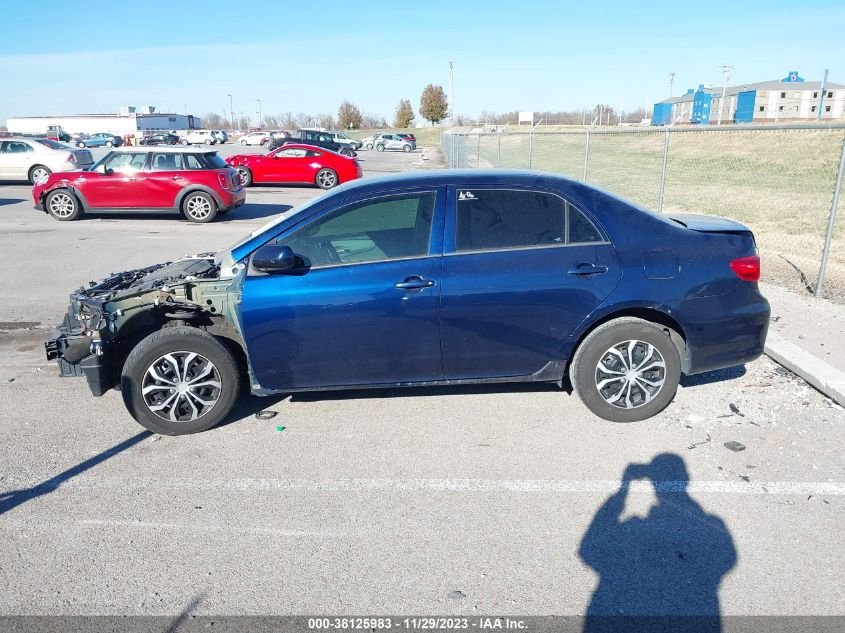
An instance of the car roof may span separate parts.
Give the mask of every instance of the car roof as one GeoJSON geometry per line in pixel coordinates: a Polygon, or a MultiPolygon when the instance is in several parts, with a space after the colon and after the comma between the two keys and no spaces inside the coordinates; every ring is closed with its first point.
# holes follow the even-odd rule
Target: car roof
{"type": "Polygon", "coordinates": [[[503,169],[443,169],[417,172],[406,172],[356,180],[342,184],[337,189],[349,192],[360,190],[364,192],[369,189],[378,189],[392,185],[399,187],[434,186],[457,185],[469,187],[473,186],[498,185],[532,186],[553,188],[570,185],[579,181],[552,173],[533,170],[503,169]]]}
{"type": "Polygon", "coordinates": [[[195,147],[160,147],[152,148],[144,146],[126,146],[112,151],[122,152],[139,153],[146,153],[153,152],[160,153],[164,152],[171,153],[193,153],[191,154],[202,153],[208,154],[217,153],[218,149],[211,149],[195,147]]]}

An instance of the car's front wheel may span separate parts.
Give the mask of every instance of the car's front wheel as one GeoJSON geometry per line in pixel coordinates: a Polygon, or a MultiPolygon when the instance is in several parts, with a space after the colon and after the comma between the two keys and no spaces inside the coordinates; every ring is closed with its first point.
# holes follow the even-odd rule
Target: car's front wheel
{"type": "Polygon", "coordinates": [[[382,152],[386,149],[385,148],[384,144],[380,144],[376,145],[376,150],[380,152],[382,152]]]}
{"type": "Polygon", "coordinates": [[[217,214],[217,205],[214,199],[209,194],[199,191],[194,191],[186,195],[182,203],[182,211],[184,215],[190,222],[203,223],[211,222],[217,214]]]}
{"type": "Polygon", "coordinates": [[[50,169],[45,166],[41,165],[36,165],[30,169],[28,176],[29,182],[34,185],[39,182],[44,180],[52,173],[50,169]]]}
{"type": "Polygon", "coordinates": [[[114,145],[115,144],[111,141],[108,141],[105,143],[106,147],[112,148],[114,145]]]}
{"type": "Polygon", "coordinates": [[[209,139],[206,139],[204,142],[205,144],[210,146],[211,145],[213,144],[213,141],[209,139]]]}
{"type": "Polygon", "coordinates": [[[189,141],[187,139],[183,139],[180,141],[183,146],[187,146],[189,145],[189,141]]]}
{"type": "Polygon", "coordinates": [[[340,150],[340,154],[351,158],[352,157],[354,156],[354,151],[350,149],[346,148],[344,148],[340,150]]]}
{"type": "Polygon", "coordinates": [[[240,142],[241,145],[243,146],[247,146],[248,144],[246,140],[244,139],[243,138],[240,142]]]}
{"type": "Polygon", "coordinates": [[[85,148],[86,146],[86,145],[83,141],[80,141],[76,143],[79,148],[85,148]]]}
{"type": "Polygon", "coordinates": [[[80,202],[73,193],[65,189],[57,189],[48,194],[45,201],[45,207],[48,213],[54,218],[60,221],[70,221],[78,219],[82,214],[82,208],[80,202]]]}
{"type": "Polygon", "coordinates": [[[411,147],[409,144],[405,144],[404,146],[403,144],[403,151],[406,152],[406,153],[411,151],[411,147]]]}
{"type": "Polygon", "coordinates": [[[587,407],[597,416],[615,422],[632,422],[646,419],[662,411],[674,398],[680,378],[680,358],[677,347],[661,326],[638,318],[624,317],[604,323],[588,335],[577,349],[570,370],[570,377],[576,392],[587,407]]]}
{"type": "Polygon", "coordinates": [[[368,150],[369,150],[373,149],[373,145],[372,143],[368,143],[363,146],[368,150]]]}
{"type": "Polygon", "coordinates": [[[208,332],[191,327],[180,326],[164,328],[146,337],[131,351],[124,365],[121,380],[121,392],[127,408],[135,420],[152,432],[167,435],[183,435],[207,430],[219,424],[231,411],[240,391],[240,375],[234,358],[227,348],[208,332]]]}
{"type": "Polygon", "coordinates": [[[253,177],[251,171],[248,167],[242,166],[238,166],[236,169],[240,178],[241,182],[244,187],[247,187],[251,185],[253,181],[253,177]]]}
{"type": "Polygon", "coordinates": [[[338,178],[337,173],[333,170],[328,168],[324,168],[317,172],[315,180],[317,186],[323,189],[330,189],[338,184],[338,178]]]}

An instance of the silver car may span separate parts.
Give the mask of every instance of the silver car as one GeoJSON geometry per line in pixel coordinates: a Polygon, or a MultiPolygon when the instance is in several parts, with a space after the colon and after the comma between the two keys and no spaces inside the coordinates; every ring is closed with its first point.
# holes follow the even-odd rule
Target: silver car
{"type": "Polygon", "coordinates": [[[379,134],[373,141],[374,146],[377,151],[392,150],[401,150],[405,152],[409,152],[417,148],[415,141],[406,140],[397,135],[391,134],[379,134]]]}
{"type": "Polygon", "coordinates": [[[69,171],[81,169],[94,164],[91,152],[86,149],[75,149],[64,144],[46,138],[14,137],[0,138],[0,180],[26,180],[34,184],[45,178],[52,172],[69,171]]]}

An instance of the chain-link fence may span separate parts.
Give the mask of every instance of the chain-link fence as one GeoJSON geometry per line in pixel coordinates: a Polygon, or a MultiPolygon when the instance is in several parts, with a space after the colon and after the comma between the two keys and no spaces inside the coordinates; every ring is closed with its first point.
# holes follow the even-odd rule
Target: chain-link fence
{"type": "Polygon", "coordinates": [[[761,256],[764,280],[845,304],[845,218],[833,223],[845,156],[845,126],[787,126],[778,128],[760,126],[752,128],[642,129],[510,132],[455,128],[442,134],[441,145],[450,167],[535,169],[553,172],[593,184],[658,212],[710,214],[731,218],[749,226],[754,232],[761,256]]]}

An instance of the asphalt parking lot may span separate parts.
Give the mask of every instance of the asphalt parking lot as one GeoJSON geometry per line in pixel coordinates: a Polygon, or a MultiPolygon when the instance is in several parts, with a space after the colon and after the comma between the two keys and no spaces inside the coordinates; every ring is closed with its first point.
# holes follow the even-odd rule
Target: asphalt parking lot
{"type": "MultiPolygon", "coordinates": [[[[744,367],[686,379],[669,409],[649,421],[626,425],[595,419],[574,395],[552,386],[503,385],[417,390],[335,392],[243,401],[228,424],[199,435],[172,438],[149,435],[127,415],[118,392],[92,399],[83,380],[60,379],[53,363],[44,360],[42,340],[61,317],[70,290],[108,273],[223,247],[319,191],[304,187],[251,187],[246,205],[205,226],[166,216],[103,216],[62,224],[33,209],[27,185],[0,185],[0,246],[5,270],[0,281],[0,388],[0,614],[313,614],[318,613],[585,614],[599,580],[624,584],[613,607],[626,614],[632,605],[666,604],[667,592],[683,586],[687,605],[706,607],[717,597],[723,615],[821,615],[841,613],[845,598],[842,581],[845,412],[766,357],[744,367]],[[626,498],[615,495],[627,466],[648,463],[664,453],[632,488],[626,498]],[[271,420],[253,417],[261,409],[277,412],[271,420]],[[655,574],[655,559],[672,574],[655,574]]],[[[366,176],[443,165],[434,152],[382,153],[360,153],[366,176]]],[[[243,150],[227,144],[224,155],[243,150]]]]}

